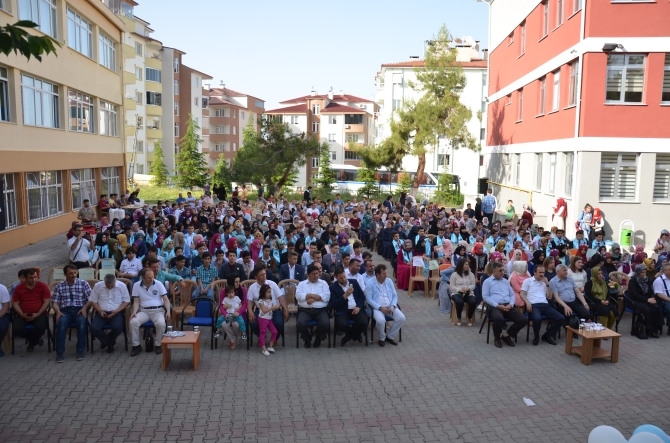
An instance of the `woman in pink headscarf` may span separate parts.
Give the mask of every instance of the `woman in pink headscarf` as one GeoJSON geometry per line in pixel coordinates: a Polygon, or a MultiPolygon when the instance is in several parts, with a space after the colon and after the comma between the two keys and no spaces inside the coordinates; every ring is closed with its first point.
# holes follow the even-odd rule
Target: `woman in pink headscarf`
{"type": "Polygon", "coordinates": [[[220,233],[217,233],[213,235],[211,240],[210,240],[208,249],[210,253],[214,257],[218,249],[222,249],[223,248],[223,244],[220,233]]]}
{"type": "Polygon", "coordinates": [[[453,248],[452,243],[449,239],[444,239],[441,246],[435,248],[436,252],[437,252],[438,260],[440,264],[449,264],[450,266],[450,261],[453,254],[453,248]]]}

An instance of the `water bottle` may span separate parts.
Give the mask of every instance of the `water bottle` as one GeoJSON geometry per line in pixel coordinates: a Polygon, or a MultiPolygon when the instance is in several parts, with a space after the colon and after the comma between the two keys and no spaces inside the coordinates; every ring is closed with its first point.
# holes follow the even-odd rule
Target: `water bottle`
{"type": "Polygon", "coordinates": [[[585,324],[585,319],[580,319],[579,328],[579,332],[583,333],[584,332],[585,324]]]}
{"type": "Polygon", "coordinates": [[[167,334],[165,335],[170,336],[171,336],[173,331],[173,327],[171,326],[167,326],[167,334]]]}
{"type": "Polygon", "coordinates": [[[199,332],[199,326],[194,326],[193,331],[194,333],[198,334],[199,332]]]}

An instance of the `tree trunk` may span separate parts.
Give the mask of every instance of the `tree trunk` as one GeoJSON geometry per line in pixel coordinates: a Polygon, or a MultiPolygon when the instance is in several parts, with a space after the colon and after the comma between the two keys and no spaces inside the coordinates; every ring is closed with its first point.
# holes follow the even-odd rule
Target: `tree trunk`
{"type": "Polygon", "coordinates": [[[292,170],[292,166],[291,168],[287,168],[280,180],[278,181],[277,186],[277,187],[281,189],[284,186],[290,175],[292,170]]]}
{"type": "Polygon", "coordinates": [[[423,180],[424,172],[426,163],[426,159],[425,154],[418,155],[418,165],[416,173],[412,182],[412,185],[410,189],[410,194],[415,197],[416,197],[419,187],[423,180]]]}

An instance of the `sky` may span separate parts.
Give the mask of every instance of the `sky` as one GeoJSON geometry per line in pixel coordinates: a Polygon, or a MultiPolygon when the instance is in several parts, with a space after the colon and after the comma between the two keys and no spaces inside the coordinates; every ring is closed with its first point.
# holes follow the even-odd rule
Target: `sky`
{"type": "Polygon", "coordinates": [[[480,41],[480,49],[488,48],[488,5],[471,0],[355,0],[321,1],[294,0],[289,2],[263,0],[251,1],[209,0],[137,0],[136,15],[149,22],[155,31],[151,36],[169,47],[174,47],[186,52],[183,64],[212,76],[211,87],[218,87],[222,80],[228,88],[266,100],[266,110],[282,107],[278,102],[309,94],[313,86],[319,94],[326,94],[331,86],[336,94],[340,91],[365,98],[372,98],[374,91],[374,79],[382,64],[408,60],[410,56],[423,56],[423,42],[433,37],[444,23],[454,37],[470,36],[480,41]]]}

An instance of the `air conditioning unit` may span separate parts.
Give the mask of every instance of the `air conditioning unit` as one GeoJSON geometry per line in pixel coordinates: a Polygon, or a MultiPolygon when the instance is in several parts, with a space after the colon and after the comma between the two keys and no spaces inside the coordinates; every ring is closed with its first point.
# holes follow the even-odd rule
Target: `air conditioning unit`
{"type": "Polygon", "coordinates": [[[350,129],[350,125],[345,125],[345,129],[350,129]]]}
{"type": "Polygon", "coordinates": [[[364,104],[359,104],[359,107],[363,109],[366,109],[366,105],[364,104]]]}

